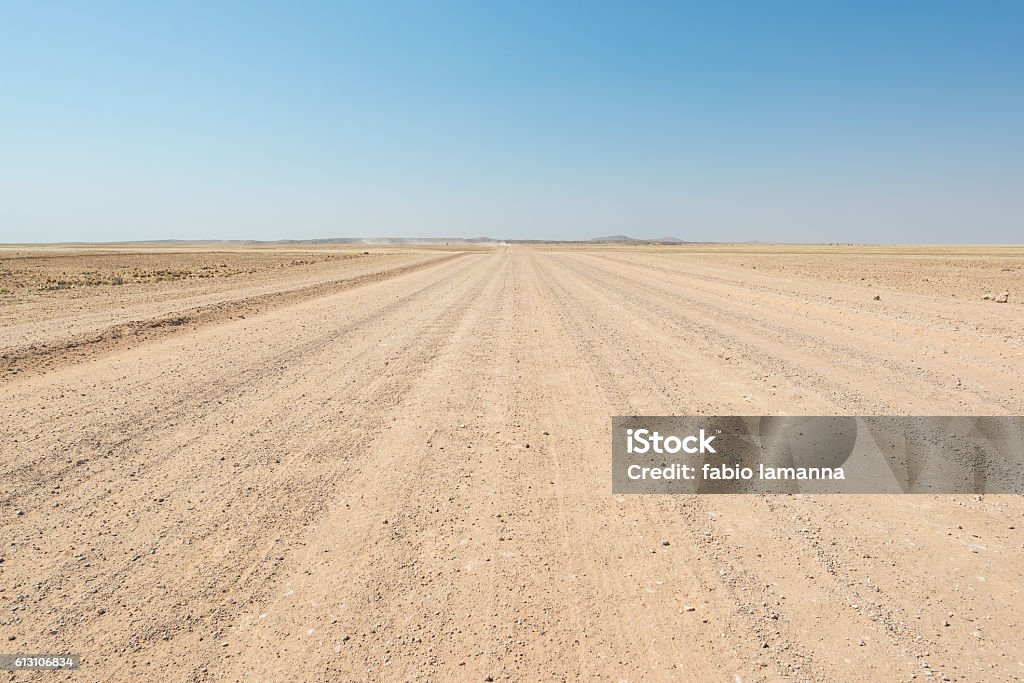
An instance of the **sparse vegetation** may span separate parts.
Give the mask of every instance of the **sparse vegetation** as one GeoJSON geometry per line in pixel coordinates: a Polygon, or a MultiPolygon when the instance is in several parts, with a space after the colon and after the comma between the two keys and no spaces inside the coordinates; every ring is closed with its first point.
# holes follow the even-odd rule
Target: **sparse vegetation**
{"type": "Polygon", "coordinates": [[[141,251],[133,253],[114,252],[64,253],[57,254],[32,251],[0,256],[0,294],[15,294],[19,292],[39,292],[46,293],[106,287],[150,285],[180,281],[251,276],[262,272],[306,268],[329,262],[361,257],[360,252],[295,254],[284,252],[254,251],[224,252],[151,252],[141,251]]]}

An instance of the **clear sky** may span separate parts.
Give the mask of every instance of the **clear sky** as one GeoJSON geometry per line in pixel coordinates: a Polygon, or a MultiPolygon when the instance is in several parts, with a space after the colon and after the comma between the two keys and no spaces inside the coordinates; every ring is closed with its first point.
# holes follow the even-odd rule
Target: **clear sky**
{"type": "Polygon", "coordinates": [[[0,6],[0,242],[185,238],[264,239],[346,236],[473,236],[582,239],[608,234],[707,240],[922,242],[1024,242],[1024,2],[970,2],[605,2],[176,2],[7,2],[0,6]]]}

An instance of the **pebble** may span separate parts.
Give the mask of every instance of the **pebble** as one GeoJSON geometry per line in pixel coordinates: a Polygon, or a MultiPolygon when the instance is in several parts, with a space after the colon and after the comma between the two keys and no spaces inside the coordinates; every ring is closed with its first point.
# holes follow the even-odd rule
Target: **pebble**
{"type": "Polygon", "coordinates": [[[1009,291],[1004,291],[1001,293],[991,293],[985,294],[982,298],[983,300],[992,301],[996,303],[1008,303],[1009,295],[1009,291]]]}

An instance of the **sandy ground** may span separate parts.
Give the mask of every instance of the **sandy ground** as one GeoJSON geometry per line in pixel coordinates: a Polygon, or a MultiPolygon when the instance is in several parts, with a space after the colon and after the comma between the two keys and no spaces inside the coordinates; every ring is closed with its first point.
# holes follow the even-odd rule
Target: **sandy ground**
{"type": "Polygon", "coordinates": [[[746,252],[512,247],[473,253],[401,250],[212,277],[90,285],[72,290],[13,284],[19,264],[8,265],[8,293],[0,297],[0,351],[7,361],[0,375],[0,532],[0,635],[6,652],[80,652],[84,668],[73,674],[8,674],[12,680],[330,681],[1017,680],[1024,678],[1024,502],[1012,496],[617,496],[610,493],[610,416],[620,414],[1020,414],[1024,411],[1024,253],[1012,250],[960,254],[908,249],[884,253],[838,248],[810,254],[756,248],[746,252]],[[995,287],[1012,290],[1008,305],[980,300],[995,287]]]}

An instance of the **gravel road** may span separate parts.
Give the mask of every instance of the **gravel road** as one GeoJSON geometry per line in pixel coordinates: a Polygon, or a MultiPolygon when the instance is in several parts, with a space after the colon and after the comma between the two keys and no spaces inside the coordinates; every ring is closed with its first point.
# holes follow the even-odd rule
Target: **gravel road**
{"type": "MultiPolygon", "coordinates": [[[[1018,680],[1024,677],[1024,502],[1012,496],[614,496],[610,491],[610,416],[624,414],[1024,414],[1024,306],[983,301],[966,275],[960,297],[921,286],[913,258],[897,256],[870,281],[847,277],[848,266],[806,256],[798,273],[758,266],[758,257],[690,257],[653,251],[510,247],[491,252],[398,254],[315,264],[305,277],[261,276],[248,289],[224,285],[156,299],[125,294],[107,303],[24,303],[3,335],[0,414],[0,635],[8,651],[81,653],[84,667],[67,680],[282,681],[1018,680]],[[145,328],[145,320],[169,318],[178,323],[145,328]]],[[[1018,257],[991,266],[996,274],[1022,266],[1018,257]]]]}

